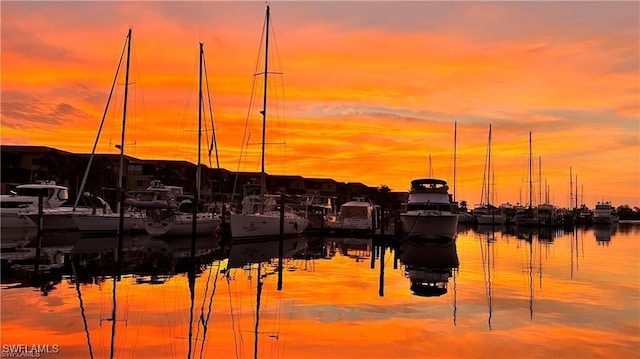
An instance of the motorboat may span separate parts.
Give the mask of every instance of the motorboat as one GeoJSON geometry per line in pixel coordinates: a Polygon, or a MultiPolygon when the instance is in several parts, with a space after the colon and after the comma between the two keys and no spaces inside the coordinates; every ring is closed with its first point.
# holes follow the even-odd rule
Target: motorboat
{"type": "Polygon", "coordinates": [[[341,205],[337,215],[328,216],[326,225],[329,231],[342,234],[372,234],[380,227],[381,215],[381,210],[379,206],[362,196],[356,196],[349,201],[341,205]]]}
{"type": "Polygon", "coordinates": [[[451,197],[448,192],[448,186],[446,181],[438,179],[428,178],[424,179],[416,179],[412,181],[407,202],[403,204],[403,208],[400,214],[403,234],[404,238],[410,238],[414,237],[431,240],[436,239],[450,239],[455,238],[457,232],[458,216],[453,210],[451,202],[451,197]]]}

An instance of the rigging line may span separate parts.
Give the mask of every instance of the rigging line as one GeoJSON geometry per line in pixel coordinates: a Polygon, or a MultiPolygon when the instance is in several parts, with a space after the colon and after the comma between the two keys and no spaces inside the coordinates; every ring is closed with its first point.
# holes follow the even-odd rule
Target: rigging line
{"type": "Polygon", "coordinates": [[[190,296],[189,324],[188,339],[189,340],[188,347],[188,353],[187,358],[191,358],[193,337],[193,325],[195,294],[195,263],[192,262],[190,266],[188,276],[190,296]]]}
{"type": "Polygon", "coordinates": [[[236,359],[239,359],[238,347],[238,343],[236,333],[237,333],[235,327],[235,316],[233,311],[233,307],[231,291],[230,286],[230,279],[228,271],[227,272],[226,277],[227,279],[227,283],[229,303],[230,309],[232,326],[233,334],[234,345],[235,349],[236,359]]]}
{"type": "MultiPolygon", "coordinates": [[[[482,237],[480,237],[478,242],[481,250],[481,256],[483,271],[483,276],[485,287],[485,294],[487,297],[487,301],[488,301],[487,270],[487,259],[485,255],[485,250],[484,250],[482,237]]],[[[491,331],[490,320],[489,322],[489,328],[491,331]]]]}
{"type": "Polygon", "coordinates": [[[199,338],[200,328],[200,323],[204,323],[203,318],[204,308],[208,293],[212,270],[209,268],[207,279],[205,283],[205,288],[204,288],[202,304],[200,310],[201,313],[199,317],[198,323],[198,328],[196,332],[196,338],[199,338]]]}
{"type": "MultiPolygon", "coordinates": [[[[133,356],[136,348],[137,348],[138,340],[140,336],[141,329],[141,325],[139,325],[136,331],[133,343],[131,353],[133,358],[133,356]]],[[[148,301],[143,301],[141,314],[140,315],[140,324],[142,324],[146,308],[148,301]]],[[[147,292],[149,292],[152,287],[151,286],[147,286],[147,292]]],[[[150,297],[148,295],[144,297],[150,297]]]]}
{"type": "MultiPolygon", "coordinates": [[[[148,125],[149,121],[147,121],[148,116],[147,115],[146,104],[142,90],[142,86],[137,86],[138,91],[142,110],[142,118],[144,119],[143,123],[146,125],[144,131],[146,135],[146,143],[151,143],[150,129],[148,125]]],[[[136,70],[135,73],[139,76],[140,73],[138,60],[137,55],[137,51],[134,51],[134,66],[136,70]]],[[[135,83],[138,84],[137,80],[135,83]]]]}
{"type": "Polygon", "coordinates": [[[115,350],[116,320],[117,306],[116,301],[117,275],[114,275],[113,278],[112,301],[113,299],[112,314],[111,318],[112,324],[111,331],[110,358],[113,359],[115,350]]]}
{"type": "MultiPolygon", "coordinates": [[[[174,327],[169,319],[168,311],[165,310],[164,313],[165,314],[163,317],[166,321],[166,326],[162,324],[162,330],[166,338],[165,328],[169,327],[171,331],[174,327]]],[[[170,351],[173,357],[176,357],[175,352],[174,341],[170,339],[170,351]]],[[[167,292],[163,291],[162,292],[162,301],[165,309],[167,306],[167,298],[165,294],[167,292]]],[[[174,336],[172,331],[169,333],[170,337],[174,336]]]]}
{"type": "Polygon", "coordinates": [[[71,262],[71,266],[73,274],[73,277],[75,281],[75,287],[77,294],[82,317],[83,321],[84,328],[86,335],[87,342],[89,353],[90,358],[93,358],[93,351],[90,336],[89,330],[86,317],[83,301],[81,294],[79,281],[77,276],[77,272],[75,266],[75,262],[72,258],[71,262]]]}
{"type": "MultiPolygon", "coordinates": [[[[232,195],[231,201],[233,202],[236,193],[238,178],[239,180],[240,165],[242,161],[243,154],[245,153],[245,146],[249,147],[248,146],[250,140],[251,134],[249,130],[249,121],[251,117],[253,108],[254,97],[256,88],[257,77],[254,74],[252,82],[252,88],[250,94],[249,107],[245,121],[245,125],[242,139],[241,150],[237,166],[232,195]]],[[[253,72],[257,71],[257,65],[255,71],[253,72]]]]}
{"type": "Polygon", "coordinates": [[[203,57],[205,76],[205,80],[207,91],[207,95],[209,106],[210,117],[212,133],[212,140],[210,144],[209,151],[209,162],[211,168],[211,153],[214,148],[215,150],[216,164],[217,168],[220,168],[220,164],[219,159],[217,141],[215,127],[214,117],[213,112],[213,107],[211,97],[211,93],[208,78],[206,63],[206,59],[203,57]]]}
{"type": "Polygon", "coordinates": [[[75,210],[78,204],[79,199],[85,186],[88,175],[89,170],[93,161],[95,151],[99,141],[100,135],[102,131],[113,93],[117,80],[123,60],[126,48],[127,43],[129,39],[127,38],[120,57],[118,64],[116,68],[116,72],[112,83],[110,91],[105,107],[101,121],[98,131],[86,169],[74,203],[73,210],[75,210]]]}
{"type": "Polygon", "coordinates": [[[237,168],[236,175],[234,182],[232,197],[232,203],[236,194],[237,183],[239,176],[240,165],[245,145],[248,146],[249,137],[248,136],[248,125],[251,114],[253,109],[253,105],[255,97],[254,96],[256,88],[257,77],[257,73],[260,63],[263,42],[265,35],[265,31],[267,24],[266,17],[262,27],[261,35],[258,49],[258,52],[255,63],[253,79],[251,93],[250,95],[249,108],[247,112],[247,116],[245,122],[245,129],[243,135],[243,142],[246,138],[246,143],[242,143],[240,155],[237,168]]]}
{"type": "Polygon", "coordinates": [[[218,263],[216,274],[214,279],[214,283],[209,302],[208,312],[206,318],[203,318],[203,329],[204,327],[202,342],[200,352],[200,358],[202,358],[203,354],[204,347],[204,343],[206,339],[206,335],[208,330],[208,324],[212,309],[214,295],[216,291],[220,270],[220,263],[218,263]]]}
{"type": "Polygon", "coordinates": [[[186,123],[190,122],[187,117],[191,115],[190,105],[192,100],[194,91],[193,90],[196,86],[193,84],[196,82],[195,77],[198,71],[190,71],[191,75],[190,79],[188,83],[189,85],[187,89],[186,96],[183,97],[182,110],[182,116],[177,131],[171,131],[177,134],[178,137],[175,143],[173,150],[174,157],[182,158],[182,153],[184,149],[184,143],[193,143],[196,141],[184,141],[183,139],[186,135],[186,123]]]}

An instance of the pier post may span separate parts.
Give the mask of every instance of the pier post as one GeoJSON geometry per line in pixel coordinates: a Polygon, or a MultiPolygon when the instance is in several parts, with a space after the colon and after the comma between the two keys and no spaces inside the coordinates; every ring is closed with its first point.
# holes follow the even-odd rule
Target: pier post
{"type": "Polygon", "coordinates": [[[277,290],[280,291],[282,290],[283,273],[283,269],[284,233],[284,218],[285,210],[284,212],[285,206],[285,194],[281,192],[280,205],[280,211],[279,244],[278,279],[277,290]]]}

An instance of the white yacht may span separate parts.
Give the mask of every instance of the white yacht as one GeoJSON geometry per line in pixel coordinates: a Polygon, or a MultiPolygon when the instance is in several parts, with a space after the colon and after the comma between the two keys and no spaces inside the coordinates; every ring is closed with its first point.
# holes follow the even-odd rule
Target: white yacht
{"type": "Polygon", "coordinates": [[[27,216],[22,215],[27,212],[38,212],[39,195],[43,197],[43,211],[60,207],[68,200],[68,188],[64,186],[58,185],[53,181],[43,181],[41,182],[19,185],[9,194],[0,196],[0,216],[1,220],[0,225],[3,230],[24,230],[36,228],[36,223],[27,216]]]}
{"type": "MultiPolygon", "coordinates": [[[[86,193],[74,204],[70,203],[66,203],[58,207],[44,209],[42,215],[42,230],[47,232],[56,231],[77,231],[78,227],[73,220],[72,216],[80,214],[113,213],[111,209],[106,201],[100,197],[86,193]]],[[[23,213],[23,215],[29,217],[34,223],[39,220],[39,214],[37,210],[30,210],[23,213]]]]}
{"type": "Polygon", "coordinates": [[[381,213],[380,206],[376,205],[363,197],[359,196],[341,205],[338,215],[329,216],[326,224],[328,229],[331,231],[339,233],[362,234],[372,234],[380,227],[381,213]]]}
{"type": "Polygon", "coordinates": [[[436,239],[451,239],[455,238],[457,231],[458,215],[453,212],[447,182],[439,179],[428,178],[426,179],[418,179],[411,181],[411,186],[407,203],[403,204],[403,210],[400,215],[403,233],[405,238],[418,238],[431,240],[436,239]]]}
{"type": "Polygon", "coordinates": [[[614,218],[613,213],[614,210],[610,202],[598,202],[595,207],[592,217],[592,222],[595,224],[610,224],[614,222],[614,218]]]}

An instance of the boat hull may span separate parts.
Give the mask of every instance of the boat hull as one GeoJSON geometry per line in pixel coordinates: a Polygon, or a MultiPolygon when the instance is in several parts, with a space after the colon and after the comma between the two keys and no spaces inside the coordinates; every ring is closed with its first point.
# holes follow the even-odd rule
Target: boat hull
{"type": "Polygon", "coordinates": [[[478,215],[476,218],[478,224],[483,225],[492,224],[501,225],[506,223],[506,216],[502,214],[493,214],[495,215],[488,214],[484,214],[482,215],[478,215]]]}
{"type": "Polygon", "coordinates": [[[20,230],[35,229],[37,224],[27,217],[16,213],[5,213],[3,212],[0,216],[0,227],[4,230],[20,230]]]}
{"type": "MultiPolygon", "coordinates": [[[[182,215],[175,216],[163,219],[151,219],[147,218],[145,222],[145,229],[147,233],[153,236],[185,236],[193,234],[192,214],[187,216],[182,215]]],[[[220,219],[209,216],[198,215],[196,219],[196,235],[212,234],[219,228],[221,221],[220,219]]]]}
{"type": "Polygon", "coordinates": [[[452,239],[456,237],[457,231],[458,218],[457,214],[442,214],[434,215],[414,213],[402,213],[400,217],[403,232],[405,238],[415,238],[431,240],[444,239],[452,239]]]}
{"type": "MultiPolygon", "coordinates": [[[[71,213],[43,213],[42,218],[42,230],[47,231],[68,231],[79,230],[72,217],[74,215],[71,213]]],[[[38,220],[38,214],[32,214],[27,215],[32,221],[37,222],[38,220]]]]}
{"type": "MultiPolygon", "coordinates": [[[[280,236],[280,216],[276,216],[261,214],[230,214],[230,228],[232,239],[247,239],[280,236]]],[[[283,235],[297,235],[303,232],[308,227],[308,220],[304,218],[289,216],[284,217],[283,235]]]]}
{"type": "MultiPolygon", "coordinates": [[[[72,218],[78,228],[78,230],[84,234],[102,234],[106,235],[118,233],[119,225],[119,214],[89,215],[85,215],[81,214],[72,216],[72,218]]],[[[123,228],[124,233],[141,232],[145,231],[145,224],[142,216],[125,215],[123,228]]]]}
{"type": "Polygon", "coordinates": [[[613,223],[613,217],[609,215],[596,215],[594,214],[592,218],[592,223],[595,224],[609,224],[613,223]]]}

